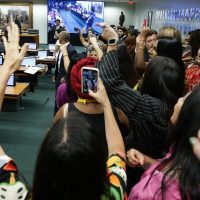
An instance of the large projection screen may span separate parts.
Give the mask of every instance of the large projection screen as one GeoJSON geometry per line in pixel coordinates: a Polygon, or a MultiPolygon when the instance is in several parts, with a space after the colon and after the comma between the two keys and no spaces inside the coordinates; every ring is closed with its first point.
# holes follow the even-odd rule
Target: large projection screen
{"type": "Polygon", "coordinates": [[[50,32],[52,27],[56,24],[55,23],[56,19],[60,19],[61,23],[61,26],[65,27],[65,29],[71,33],[75,33],[74,28],[85,29],[86,33],[89,27],[91,27],[94,32],[95,33],[99,33],[103,30],[95,24],[104,20],[104,2],[78,1],[69,1],[63,0],[65,1],[48,0],[48,32],[50,32]]]}

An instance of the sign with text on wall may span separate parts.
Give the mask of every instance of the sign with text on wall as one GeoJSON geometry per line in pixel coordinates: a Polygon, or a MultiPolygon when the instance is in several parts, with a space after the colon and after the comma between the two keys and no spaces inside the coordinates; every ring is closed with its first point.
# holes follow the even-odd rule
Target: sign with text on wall
{"type": "Polygon", "coordinates": [[[159,29],[164,26],[173,26],[177,28],[181,33],[182,35],[186,35],[187,33],[196,29],[200,28],[200,8],[187,8],[183,9],[170,9],[158,10],[156,11],[155,20],[155,28],[158,29],[159,29]]]}

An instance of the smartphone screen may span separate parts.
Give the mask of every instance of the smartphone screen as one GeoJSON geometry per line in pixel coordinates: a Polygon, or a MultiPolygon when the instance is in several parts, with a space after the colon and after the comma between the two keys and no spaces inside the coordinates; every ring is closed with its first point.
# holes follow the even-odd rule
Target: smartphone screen
{"type": "Polygon", "coordinates": [[[99,72],[98,69],[94,68],[87,67],[83,67],[82,70],[82,93],[88,93],[89,90],[91,90],[95,92],[97,91],[98,83],[99,72]]]}

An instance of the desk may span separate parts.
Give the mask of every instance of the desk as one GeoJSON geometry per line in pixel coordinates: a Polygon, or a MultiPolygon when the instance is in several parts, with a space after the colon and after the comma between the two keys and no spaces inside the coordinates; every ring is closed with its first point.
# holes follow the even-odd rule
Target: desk
{"type": "Polygon", "coordinates": [[[46,72],[51,74],[52,68],[56,67],[55,66],[56,61],[55,58],[51,59],[53,58],[49,59],[51,58],[46,58],[42,59],[39,59],[35,62],[38,64],[44,64],[48,66],[48,72],[46,72]]]}
{"type": "Polygon", "coordinates": [[[48,64],[55,65],[56,61],[55,58],[50,58],[46,57],[48,58],[40,59],[36,60],[36,63],[39,64],[43,64],[50,65],[48,64]]]}
{"type": "Polygon", "coordinates": [[[48,68],[45,64],[43,68],[40,69],[42,70],[37,71],[36,74],[30,74],[23,72],[29,67],[21,66],[20,67],[20,68],[15,71],[15,74],[18,75],[31,76],[35,75],[40,76],[44,76],[46,73],[48,69],[48,68]]]}
{"type": "Polygon", "coordinates": [[[30,74],[23,72],[28,68],[24,66],[21,66],[16,72],[15,70],[15,74],[18,78],[17,80],[20,82],[26,82],[31,83],[31,86],[37,86],[37,82],[38,76],[43,76],[47,73],[48,69],[48,67],[47,66],[43,66],[45,67],[40,69],[42,70],[37,71],[36,74],[30,74]]]}
{"type": "Polygon", "coordinates": [[[39,34],[20,34],[20,46],[21,46],[25,43],[36,43],[37,48],[39,48],[39,34]]]}
{"type": "Polygon", "coordinates": [[[16,83],[16,85],[14,86],[7,86],[6,89],[5,93],[4,98],[2,109],[2,111],[17,111],[19,110],[21,97],[27,90],[28,92],[29,87],[29,83],[16,83]]]}

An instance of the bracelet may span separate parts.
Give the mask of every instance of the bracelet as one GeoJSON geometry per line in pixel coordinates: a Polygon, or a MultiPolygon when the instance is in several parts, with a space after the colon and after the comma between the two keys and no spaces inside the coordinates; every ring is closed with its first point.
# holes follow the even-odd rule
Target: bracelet
{"type": "Polygon", "coordinates": [[[138,44],[146,45],[145,44],[145,42],[138,42],[138,44]]]}
{"type": "Polygon", "coordinates": [[[137,44],[136,49],[140,49],[144,50],[145,48],[145,46],[143,45],[138,45],[137,44]]]}
{"type": "Polygon", "coordinates": [[[136,49],[144,50],[146,48],[138,47],[136,49]]]}
{"type": "Polygon", "coordinates": [[[63,56],[63,57],[68,56],[68,54],[64,55],[63,56]]]}

